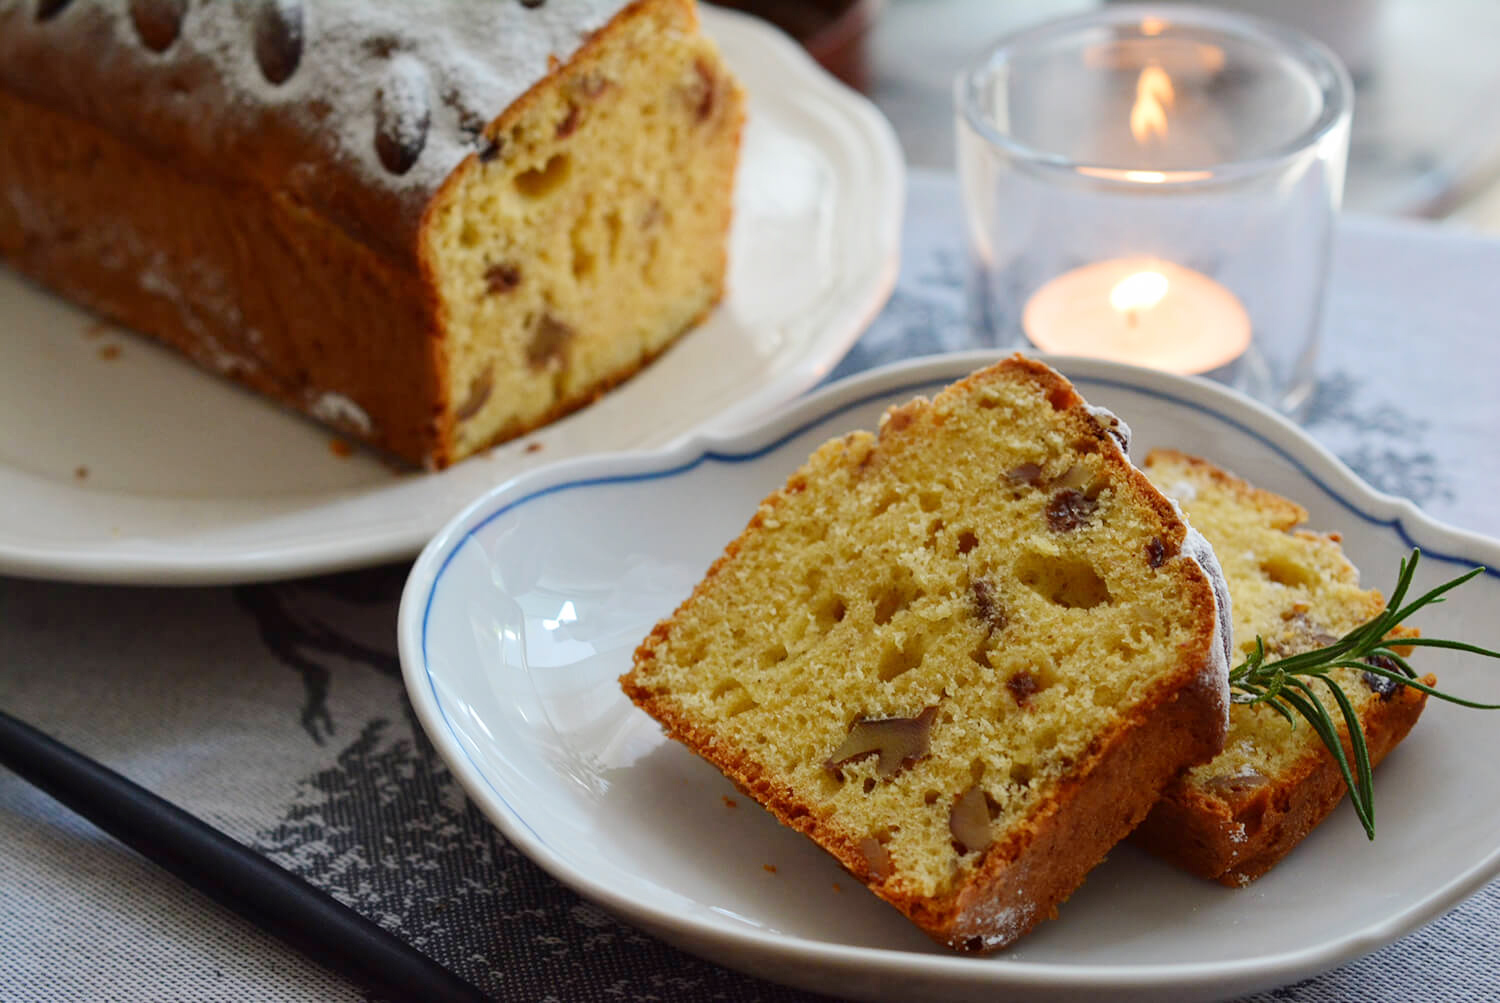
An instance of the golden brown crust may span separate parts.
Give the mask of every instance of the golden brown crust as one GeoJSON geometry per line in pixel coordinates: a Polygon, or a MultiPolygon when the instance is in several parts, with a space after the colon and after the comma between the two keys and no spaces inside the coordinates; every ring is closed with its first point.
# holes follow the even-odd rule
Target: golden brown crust
{"type": "MultiPolygon", "coordinates": [[[[1337,807],[1348,791],[1333,756],[1316,749],[1272,783],[1261,785],[1232,800],[1210,796],[1183,782],[1173,784],[1131,838],[1137,844],[1195,874],[1237,888],[1263,875],[1287,854],[1337,807]]],[[[1376,701],[1361,719],[1372,764],[1377,765],[1408,735],[1425,706],[1426,694],[1404,686],[1386,699],[1376,701]]],[[[1421,682],[1435,687],[1437,678],[1428,674],[1421,682]]],[[[1344,732],[1345,754],[1352,752],[1344,732]]]]}
{"type": "Polygon", "coordinates": [[[322,389],[336,388],[369,416],[369,430],[351,424],[340,430],[411,461],[441,454],[434,423],[438,384],[431,292],[413,274],[361,244],[290,198],[208,177],[191,177],[94,126],[0,91],[0,133],[28,141],[0,143],[0,180],[37,210],[27,219],[18,196],[0,200],[0,257],[19,271],[123,324],[152,334],[203,365],[301,411],[310,409],[322,389]]]}

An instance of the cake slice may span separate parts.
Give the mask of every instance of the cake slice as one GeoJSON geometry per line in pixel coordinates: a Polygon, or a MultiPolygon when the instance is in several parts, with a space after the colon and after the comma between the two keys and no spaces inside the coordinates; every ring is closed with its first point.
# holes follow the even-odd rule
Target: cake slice
{"type": "Polygon", "coordinates": [[[1015,357],[886,413],[875,436],[859,431],[823,444],[758,510],[684,603],[643,641],[622,684],[630,698],[787,825],[811,837],[857,878],[940,942],[960,950],[983,951],[1007,945],[1054,912],[1114,844],[1136,826],[1174,775],[1220,750],[1227,717],[1228,608],[1213,553],[1123,454],[1125,431],[1117,420],[1088,406],[1065,379],[1039,363],[1015,357]]]}
{"type": "MultiPolygon", "coordinates": [[[[1296,529],[1308,519],[1301,505],[1252,485],[1202,460],[1160,449],[1149,454],[1144,469],[1156,485],[1179,502],[1193,524],[1213,545],[1228,582],[1233,604],[1235,663],[1244,659],[1260,635],[1270,657],[1283,657],[1329,643],[1382,612],[1385,601],[1378,591],[1360,588],[1358,572],[1343,553],[1338,535],[1296,529]]],[[[1223,753],[1175,781],[1133,837],[1137,843],[1193,873],[1232,886],[1245,885],[1269,870],[1337,806],[1347,792],[1336,762],[1311,726],[1292,727],[1270,707],[1237,705],[1231,707],[1229,735],[1223,753]]],[[[1426,694],[1376,675],[1340,668],[1332,673],[1358,711],[1372,762],[1378,764],[1408,733],[1425,706],[1426,694]]]]}

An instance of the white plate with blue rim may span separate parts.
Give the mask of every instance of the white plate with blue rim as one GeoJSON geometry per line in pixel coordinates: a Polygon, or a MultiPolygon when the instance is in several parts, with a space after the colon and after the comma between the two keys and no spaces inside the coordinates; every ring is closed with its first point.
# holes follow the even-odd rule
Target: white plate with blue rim
{"type": "MultiPolygon", "coordinates": [[[[1272,872],[1244,889],[1230,889],[1194,878],[1124,845],[1111,853],[1052,920],[997,956],[962,958],[937,947],[806,839],[780,825],[627,701],[616,683],[644,634],[677,605],[768,494],[822,441],[855,428],[873,428],[884,408],[938,388],[997,358],[993,353],[968,353],[912,361],[858,376],[816,393],[773,420],[733,436],[696,436],[662,451],[579,459],[523,474],[480,498],[429,542],[410,574],[399,613],[399,648],[410,697],[429,736],[470,795],[514,845],[575,891],[675,945],[722,964],[800,988],[860,999],[992,998],[1133,1000],[1222,998],[1300,979],[1365,954],[1442,914],[1500,872],[1500,799],[1474,794],[1492,789],[1492,764],[1500,755],[1500,731],[1486,714],[1432,701],[1417,728],[1377,772],[1378,839],[1368,842],[1353,812],[1343,805],[1272,872]]],[[[1439,525],[1405,501],[1375,492],[1293,424],[1219,385],[1100,361],[1052,359],[1090,402],[1115,410],[1134,429],[1133,455],[1166,446],[1200,455],[1307,506],[1312,529],[1337,530],[1368,583],[1390,589],[1401,558],[1420,546],[1419,590],[1477,564],[1500,568],[1500,543],[1439,525]]],[[[1488,571],[1414,621],[1426,633],[1500,648],[1500,575],[1488,571]]],[[[1500,665],[1429,648],[1420,661],[1450,692],[1500,703],[1500,665]]]]}
{"type": "Polygon", "coordinates": [[[331,432],[192,366],[163,347],[129,335],[0,268],[0,527],[0,574],[67,580],[135,584],[209,584],[285,578],[409,558],[468,500],[504,478],[567,457],[606,451],[659,448],[698,428],[727,428],[777,407],[818,383],[844,355],[884,303],[895,283],[904,199],[904,166],[895,134],[873,105],[826,74],[796,43],[757,18],[705,5],[702,22],[749,93],[749,107],[736,189],[726,298],[707,320],[645,370],[588,408],[439,473],[397,472],[370,451],[348,452],[331,432]]]}

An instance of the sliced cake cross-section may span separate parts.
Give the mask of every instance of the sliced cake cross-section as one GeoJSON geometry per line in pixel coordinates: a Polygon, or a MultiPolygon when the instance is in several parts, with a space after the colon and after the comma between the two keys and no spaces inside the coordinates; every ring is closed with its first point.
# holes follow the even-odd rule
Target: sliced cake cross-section
{"type": "Polygon", "coordinates": [[[684,603],[641,643],[623,689],[674,737],[710,761],[784,823],[808,835],[875,892],[939,941],[959,950],[1003,947],[1051,914],[1113,845],[1135,827],[1177,772],[1218,752],[1227,722],[1228,600],[1211,551],[1125,456],[1120,422],[1086,405],[1068,381],[1041,364],[1015,357],[886,413],[875,436],[860,431],[828,442],[766,500],[684,603]]]}

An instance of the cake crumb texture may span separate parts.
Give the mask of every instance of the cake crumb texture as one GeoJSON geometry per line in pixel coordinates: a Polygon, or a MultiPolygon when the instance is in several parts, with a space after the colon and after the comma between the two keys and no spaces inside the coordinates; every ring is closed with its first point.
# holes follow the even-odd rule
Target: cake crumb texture
{"type": "Polygon", "coordinates": [[[441,300],[447,344],[454,449],[462,455],[535,426],[543,417],[572,408],[655,357],[713,306],[723,291],[729,206],[743,118],[743,96],[684,3],[658,3],[583,51],[548,87],[528,94],[510,121],[491,135],[494,154],[468,163],[432,206],[424,246],[441,300]]]}
{"type": "Polygon", "coordinates": [[[1014,357],[942,391],[889,410],[875,435],[859,431],[823,444],[757,511],[685,603],[642,643],[622,684],[630,697],[789,825],[811,836],[856,876],[941,942],[966,951],[1002,947],[1051,914],[1106,851],[1138,822],[1174,773],[1219,751],[1226,716],[1227,612],[1215,598],[1213,560],[1169,504],[1124,458],[1117,424],[1093,415],[1069,383],[1041,364],[1014,357]]]}

